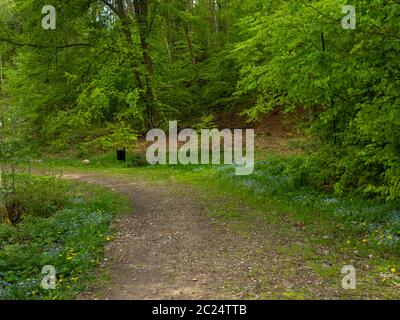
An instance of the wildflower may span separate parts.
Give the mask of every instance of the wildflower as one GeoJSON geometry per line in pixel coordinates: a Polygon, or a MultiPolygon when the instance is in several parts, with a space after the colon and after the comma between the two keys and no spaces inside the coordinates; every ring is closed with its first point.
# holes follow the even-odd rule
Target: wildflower
{"type": "Polygon", "coordinates": [[[367,243],[368,241],[368,239],[363,239],[362,241],[363,243],[367,243]]]}
{"type": "Polygon", "coordinates": [[[106,237],[106,240],[109,241],[112,239],[110,237],[106,237]]]}
{"type": "Polygon", "coordinates": [[[391,272],[394,273],[398,272],[397,271],[396,268],[392,267],[394,268],[391,268],[391,272]]]}

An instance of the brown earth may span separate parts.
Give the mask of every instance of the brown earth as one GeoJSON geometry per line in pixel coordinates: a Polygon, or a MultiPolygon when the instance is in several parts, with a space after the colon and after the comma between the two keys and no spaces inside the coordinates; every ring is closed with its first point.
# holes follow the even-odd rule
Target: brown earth
{"type": "MultiPolygon", "coordinates": [[[[106,275],[110,280],[100,281],[89,291],[81,295],[79,299],[230,299],[259,298],[333,298],[338,295],[338,291],[332,289],[310,270],[306,266],[302,258],[285,254],[277,249],[302,244],[297,235],[298,226],[293,226],[293,231],[274,230],[268,223],[263,223],[250,232],[242,233],[234,231],[230,223],[217,221],[208,215],[209,207],[197,190],[179,183],[172,182],[167,184],[140,181],[127,177],[108,177],[90,174],[71,174],[64,177],[107,187],[130,198],[131,212],[117,218],[113,226],[116,231],[115,239],[107,245],[103,264],[97,273],[99,280],[106,275]]],[[[244,206],[240,209],[244,215],[249,209],[244,206]]]]}

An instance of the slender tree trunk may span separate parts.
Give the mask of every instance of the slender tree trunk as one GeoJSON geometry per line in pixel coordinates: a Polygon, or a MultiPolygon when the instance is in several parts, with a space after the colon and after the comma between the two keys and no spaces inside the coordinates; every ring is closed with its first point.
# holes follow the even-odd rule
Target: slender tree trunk
{"type": "Polygon", "coordinates": [[[149,0],[133,0],[136,20],[138,25],[140,42],[142,50],[143,59],[143,63],[146,67],[145,82],[146,82],[145,95],[146,110],[148,119],[148,129],[156,126],[158,121],[155,106],[155,102],[156,100],[153,85],[153,71],[152,60],[149,51],[148,37],[149,35],[149,23],[148,19],[149,11],[149,0]]]}
{"type": "MultiPolygon", "coordinates": [[[[169,36],[169,32],[164,30],[164,26],[162,24],[162,34],[166,36],[164,37],[167,50],[169,59],[172,63],[172,54],[170,40],[169,36]]],[[[168,25],[167,28],[168,30],[168,25]]]]}
{"type": "Polygon", "coordinates": [[[210,0],[210,7],[211,19],[212,29],[216,34],[219,30],[219,26],[217,14],[217,3],[214,1],[216,0],[210,0]]]}
{"type": "Polygon", "coordinates": [[[152,78],[153,74],[152,61],[149,52],[148,38],[149,32],[148,16],[149,8],[149,0],[134,0],[128,3],[128,6],[125,5],[125,0],[115,0],[110,3],[107,3],[120,19],[123,29],[124,34],[127,40],[128,45],[133,47],[133,41],[134,41],[131,29],[132,25],[132,18],[127,14],[127,10],[133,10],[139,31],[139,37],[142,50],[142,62],[146,69],[144,77],[144,84],[143,81],[142,76],[136,67],[132,66],[134,69],[135,80],[137,84],[144,92],[142,95],[146,108],[146,129],[156,126],[158,121],[155,106],[155,96],[152,84],[152,78]]]}
{"type": "MultiPolygon", "coordinates": [[[[122,24],[123,28],[123,32],[127,41],[129,47],[131,45],[133,50],[133,39],[131,29],[130,21],[127,15],[123,0],[115,0],[115,5],[116,13],[118,16],[122,24]]],[[[137,84],[140,88],[143,88],[143,83],[142,85],[141,77],[139,72],[136,67],[134,71],[135,80],[137,84]]],[[[133,64],[132,67],[133,69],[133,64]]]]}
{"type": "Polygon", "coordinates": [[[3,85],[3,66],[1,52],[0,53],[0,84],[3,85]]]}
{"type": "Polygon", "coordinates": [[[172,34],[172,30],[174,30],[173,25],[171,10],[172,3],[171,0],[168,0],[168,8],[165,20],[165,25],[166,29],[165,34],[165,40],[169,56],[171,62],[174,61],[174,43],[172,34]]]}
{"type": "MultiPolygon", "coordinates": [[[[0,163],[0,219],[2,220],[6,218],[7,216],[7,211],[5,203],[5,199],[3,189],[4,191],[4,183],[3,176],[4,168],[2,163],[0,163]]],[[[2,87],[3,85],[3,72],[2,57],[0,52],[0,83],[2,87]]],[[[0,143],[2,143],[2,133],[0,132],[0,143]]],[[[2,129],[2,124],[0,118],[0,130],[2,129]]],[[[2,222],[1,220],[0,223],[2,222]]]]}
{"type": "MultiPolygon", "coordinates": [[[[186,23],[185,24],[185,32],[188,44],[189,62],[193,64],[197,63],[196,62],[193,50],[193,45],[192,30],[192,26],[190,21],[186,23]]],[[[187,9],[192,15],[192,11],[194,6],[193,0],[188,0],[187,3],[187,9]]]]}

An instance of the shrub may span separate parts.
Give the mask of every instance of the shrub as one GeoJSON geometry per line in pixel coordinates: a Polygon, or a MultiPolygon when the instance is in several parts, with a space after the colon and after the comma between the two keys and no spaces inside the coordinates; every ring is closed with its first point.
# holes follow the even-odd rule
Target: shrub
{"type": "Polygon", "coordinates": [[[86,186],[74,185],[54,178],[40,177],[35,177],[32,184],[21,186],[19,190],[27,190],[26,194],[19,194],[19,199],[28,210],[19,224],[15,225],[0,224],[0,300],[5,299],[69,299],[86,288],[88,282],[92,279],[89,272],[99,263],[105,243],[109,240],[109,225],[115,213],[123,209],[122,203],[120,196],[92,187],[88,193],[86,186]],[[56,271],[56,290],[45,290],[41,288],[41,281],[43,277],[41,271],[44,265],[52,265],[56,271]],[[62,196],[64,205],[60,207],[62,202],[54,202],[57,196],[62,196]],[[46,203],[44,210],[39,210],[41,199],[46,203]],[[37,191],[42,191],[42,196],[37,195],[37,191]],[[28,206],[28,200],[32,198],[32,203],[28,206]]]}
{"type": "Polygon", "coordinates": [[[17,178],[15,194],[12,200],[20,206],[24,215],[28,215],[44,217],[48,217],[53,213],[64,206],[68,200],[68,193],[69,191],[68,184],[55,177],[40,177],[22,175],[17,178]]]}

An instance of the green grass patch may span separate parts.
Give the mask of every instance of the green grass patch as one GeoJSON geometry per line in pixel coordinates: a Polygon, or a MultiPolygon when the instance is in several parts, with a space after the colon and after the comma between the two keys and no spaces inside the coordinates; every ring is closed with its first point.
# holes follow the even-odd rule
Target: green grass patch
{"type": "Polygon", "coordinates": [[[72,299],[95,279],[91,272],[101,261],[105,244],[113,237],[109,227],[114,216],[119,212],[123,211],[125,201],[120,197],[103,189],[47,177],[32,177],[36,184],[30,185],[17,185],[17,190],[24,190],[25,194],[18,193],[18,197],[24,205],[24,211],[20,222],[15,225],[0,223],[0,299],[72,299]],[[44,290],[40,285],[45,275],[40,273],[45,265],[51,265],[56,269],[56,290],[44,290]],[[25,202],[31,201],[31,205],[25,206],[25,202]]]}
{"type": "Polygon", "coordinates": [[[400,257],[400,211],[398,204],[366,197],[360,194],[336,194],[314,188],[303,183],[296,169],[302,157],[296,156],[281,156],[269,155],[262,161],[257,162],[253,174],[248,176],[235,176],[234,166],[181,165],[167,166],[153,166],[125,168],[117,164],[112,165],[112,160],[107,159],[108,165],[95,164],[83,165],[77,161],[73,165],[65,166],[63,160],[49,161],[49,165],[55,168],[63,167],[67,170],[99,172],[116,176],[121,175],[163,184],[171,181],[193,186],[199,190],[199,199],[207,208],[209,216],[216,221],[229,221],[231,226],[242,234],[268,223],[276,226],[280,233],[279,237],[285,237],[296,229],[296,225],[300,225],[303,245],[289,247],[285,255],[304,258],[305,263],[328,283],[340,290],[341,269],[344,265],[353,264],[359,272],[360,289],[354,292],[340,291],[344,298],[371,297],[394,297],[399,284],[400,257]]]}

